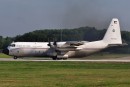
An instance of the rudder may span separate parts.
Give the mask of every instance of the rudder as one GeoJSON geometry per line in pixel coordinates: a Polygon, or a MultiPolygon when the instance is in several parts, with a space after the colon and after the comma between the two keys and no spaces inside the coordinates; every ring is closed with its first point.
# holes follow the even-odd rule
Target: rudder
{"type": "Polygon", "coordinates": [[[120,26],[119,21],[117,18],[113,18],[110,25],[109,26],[109,27],[103,39],[103,41],[107,42],[106,43],[114,45],[115,44],[119,45],[122,44],[121,34],[120,30],[120,26]]]}

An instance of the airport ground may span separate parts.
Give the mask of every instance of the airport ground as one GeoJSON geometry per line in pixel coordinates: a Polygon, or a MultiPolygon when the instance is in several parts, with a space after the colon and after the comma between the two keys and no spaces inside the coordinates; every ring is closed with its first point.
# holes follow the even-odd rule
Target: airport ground
{"type": "MultiPolygon", "coordinates": [[[[31,61],[29,60],[34,60],[31,58],[27,59],[28,61],[22,61],[26,59],[19,59],[15,61],[9,61],[14,59],[10,58],[0,58],[1,59],[9,59],[8,61],[0,61],[0,87],[129,87],[130,85],[130,73],[129,75],[130,69],[130,62],[104,62],[98,61],[100,62],[90,61],[92,62],[80,61],[43,61],[45,62],[37,61],[31,61]]],[[[116,60],[125,59],[125,60],[129,60],[129,55],[126,55],[122,54],[118,55],[112,54],[111,56],[106,59],[116,58],[116,60]]],[[[98,55],[97,57],[92,60],[97,60],[98,57],[103,56],[99,60],[105,60],[102,58],[106,55],[98,55]]]]}
{"type": "MultiPolygon", "coordinates": [[[[94,54],[90,56],[82,58],[70,58],[66,60],[56,60],[59,61],[79,61],[94,62],[101,62],[99,61],[104,62],[130,62],[130,54],[115,54],[101,53],[96,53],[98,54],[94,54]]],[[[16,60],[13,59],[13,57],[0,53],[0,61],[42,61],[40,62],[45,61],[53,61],[52,58],[51,58],[47,57],[49,58],[43,57],[25,57],[19,58],[16,60]]]]}

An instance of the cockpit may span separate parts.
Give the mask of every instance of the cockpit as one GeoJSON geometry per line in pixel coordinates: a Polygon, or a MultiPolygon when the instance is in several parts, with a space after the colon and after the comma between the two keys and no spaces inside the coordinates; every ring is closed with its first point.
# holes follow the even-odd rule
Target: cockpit
{"type": "Polygon", "coordinates": [[[15,44],[11,44],[8,46],[12,47],[15,47],[15,44]]]}

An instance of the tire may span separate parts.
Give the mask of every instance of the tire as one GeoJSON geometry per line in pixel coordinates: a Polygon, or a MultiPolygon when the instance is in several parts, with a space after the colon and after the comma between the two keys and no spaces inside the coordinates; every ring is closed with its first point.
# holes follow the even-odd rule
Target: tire
{"type": "Polygon", "coordinates": [[[63,58],[63,60],[67,60],[67,58],[63,58]]]}
{"type": "Polygon", "coordinates": [[[54,60],[57,60],[57,56],[55,56],[51,58],[54,60]]]}
{"type": "Polygon", "coordinates": [[[19,57],[15,56],[14,55],[14,59],[17,59],[19,57]]]}

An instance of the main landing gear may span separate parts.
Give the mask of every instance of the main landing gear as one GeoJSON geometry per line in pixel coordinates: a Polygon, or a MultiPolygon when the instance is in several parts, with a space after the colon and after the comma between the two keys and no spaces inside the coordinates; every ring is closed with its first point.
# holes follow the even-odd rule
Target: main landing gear
{"type": "Polygon", "coordinates": [[[57,56],[53,56],[52,58],[53,60],[57,60],[57,56]]]}
{"type": "Polygon", "coordinates": [[[53,60],[67,60],[67,58],[57,58],[57,56],[52,57],[53,60]]]}

